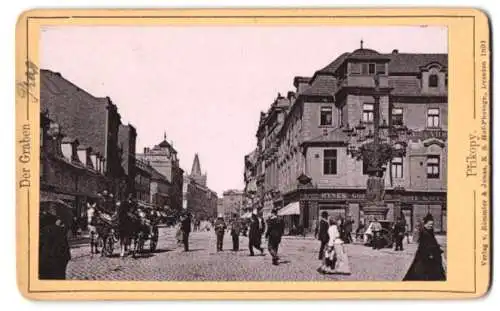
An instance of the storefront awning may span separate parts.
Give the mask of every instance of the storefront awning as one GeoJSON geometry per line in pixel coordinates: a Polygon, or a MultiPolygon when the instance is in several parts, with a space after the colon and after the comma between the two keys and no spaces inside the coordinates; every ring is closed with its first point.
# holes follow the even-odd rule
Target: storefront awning
{"type": "Polygon", "coordinates": [[[299,202],[292,202],[287,205],[282,209],[279,212],[278,210],[278,215],[281,216],[296,215],[300,215],[300,207],[299,202]]]}

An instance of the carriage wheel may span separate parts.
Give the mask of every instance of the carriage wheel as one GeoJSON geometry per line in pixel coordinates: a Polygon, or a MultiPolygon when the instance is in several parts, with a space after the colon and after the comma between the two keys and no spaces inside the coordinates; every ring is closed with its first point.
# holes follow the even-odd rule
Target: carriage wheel
{"type": "Polygon", "coordinates": [[[106,239],[106,241],[104,247],[106,254],[106,256],[110,256],[113,254],[114,248],[114,239],[112,235],[108,235],[108,236],[106,239]]]}

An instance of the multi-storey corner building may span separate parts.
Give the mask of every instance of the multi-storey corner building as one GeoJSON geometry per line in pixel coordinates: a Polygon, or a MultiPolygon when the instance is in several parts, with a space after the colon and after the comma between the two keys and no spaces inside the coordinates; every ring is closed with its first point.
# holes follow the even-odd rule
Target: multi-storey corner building
{"type": "Polygon", "coordinates": [[[147,162],[162,175],[164,176],[170,185],[169,200],[170,204],[169,208],[178,211],[182,209],[183,172],[179,165],[179,160],[177,156],[177,152],[174,148],[172,143],[169,143],[166,139],[166,134],[164,134],[164,140],[152,148],[144,148],[144,153],[140,154],[136,154],[136,158],[147,162]]]}
{"type": "Polygon", "coordinates": [[[436,231],[446,231],[447,133],[448,98],[447,93],[447,54],[419,54],[399,53],[396,49],[388,55],[362,47],[354,51],[342,54],[329,64],[309,77],[296,77],[294,81],[295,91],[284,98],[279,95],[267,113],[262,113],[257,134],[257,180],[261,206],[265,211],[273,207],[285,207],[290,204],[300,204],[299,225],[310,230],[321,211],[326,210],[332,215],[351,216],[357,225],[364,217],[366,184],[368,177],[365,164],[349,155],[348,148],[352,148],[354,137],[347,135],[356,129],[373,130],[375,95],[379,96],[381,125],[391,129],[390,135],[397,137],[402,148],[406,148],[406,156],[394,157],[385,169],[385,201],[388,208],[386,218],[392,219],[402,214],[412,227],[429,212],[435,217],[436,231]],[[375,75],[379,83],[379,89],[375,89],[375,75]]]}
{"type": "Polygon", "coordinates": [[[189,175],[184,176],[183,195],[183,208],[190,212],[196,220],[208,220],[217,217],[217,204],[218,198],[217,193],[208,188],[207,183],[207,174],[202,174],[200,162],[198,154],[195,154],[191,171],[189,175]]]}

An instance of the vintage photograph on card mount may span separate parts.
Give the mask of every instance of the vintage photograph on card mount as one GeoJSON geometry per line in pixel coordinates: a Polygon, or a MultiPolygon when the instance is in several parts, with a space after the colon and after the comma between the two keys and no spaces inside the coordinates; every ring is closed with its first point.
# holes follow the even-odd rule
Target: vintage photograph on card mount
{"type": "Polygon", "coordinates": [[[343,10],[258,10],[52,11],[36,10],[25,13],[18,24],[18,77],[16,86],[18,102],[18,254],[25,254],[18,269],[20,290],[29,297],[74,299],[85,294],[100,298],[146,298],[156,291],[162,298],[252,298],[295,297],[299,291],[307,298],[390,297],[410,298],[469,297],[485,294],[489,285],[490,225],[489,50],[487,17],[475,10],[430,10],[360,11],[359,18],[343,10]]]}

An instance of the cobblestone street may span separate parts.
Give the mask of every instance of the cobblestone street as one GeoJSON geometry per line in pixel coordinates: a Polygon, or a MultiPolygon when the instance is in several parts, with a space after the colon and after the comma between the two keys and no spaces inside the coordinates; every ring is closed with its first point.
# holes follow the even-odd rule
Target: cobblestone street
{"type": "Polygon", "coordinates": [[[396,252],[390,249],[377,250],[361,245],[348,245],[347,249],[350,260],[352,274],[348,276],[332,275],[321,275],[316,270],[321,263],[316,259],[319,242],[309,237],[284,237],[280,247],[281,264],[277,266],[271,265],[271,257],[266,250],[264,255],[249,256],[247,237],[240,237],[240,252],[231,252],[231,237],[227,233],[224,238],[224,251],[216,253],[215,236],[213,232],[193,232],[190,237],[190,251],[186,252],[176,246],[173,228],[160,228],[160,236],[158,250],[154,253],[146,253],[136,259],[129,257],[123,259],[118,256],[119,250],[116,244],[114,257],[108,258],[97,255],[91,257],[88,244],[84,241],[74,244],[72,250],[72,259],[68,265],[67,274],[68,279],[93,280],[126,280],[219,281],[261,281],[362,280],[401,280],[412,261],[417,244],[405,244],[404,252],[396,252]]]}

